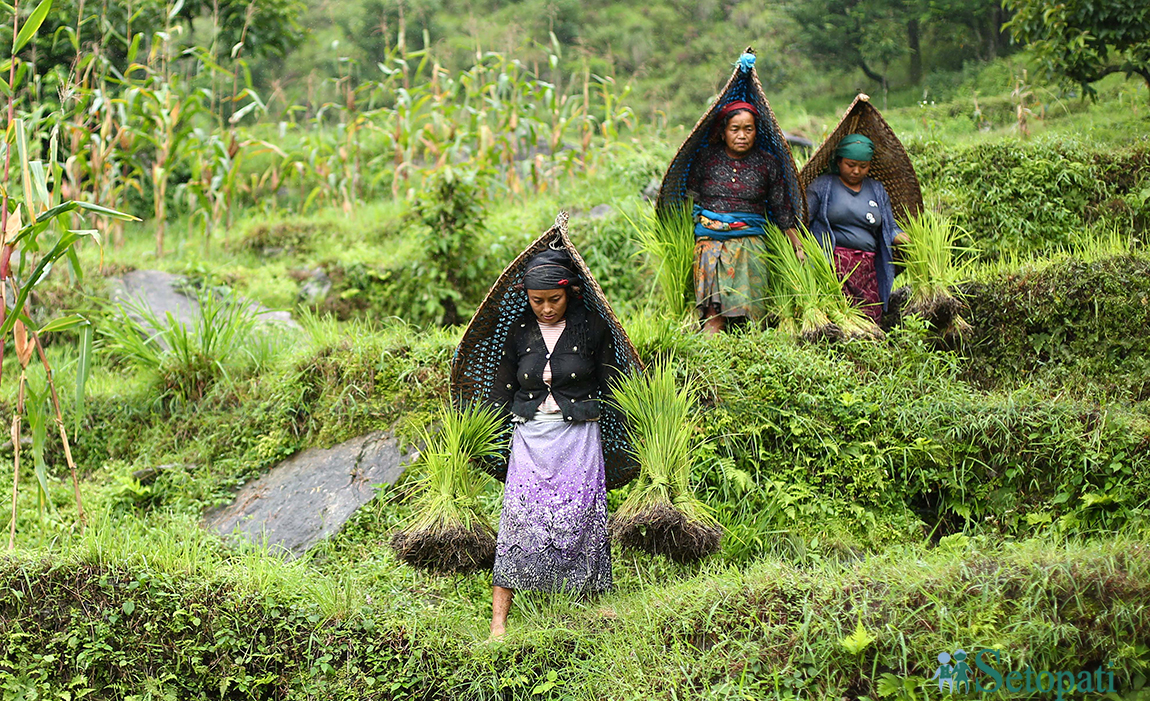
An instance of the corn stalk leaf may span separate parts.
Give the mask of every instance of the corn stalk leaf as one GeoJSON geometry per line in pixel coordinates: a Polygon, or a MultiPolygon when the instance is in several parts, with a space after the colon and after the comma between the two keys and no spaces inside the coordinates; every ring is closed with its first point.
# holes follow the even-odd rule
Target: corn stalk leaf
{"type": "Polygon", "coordinates": [[[50,321],[42,326],[36,331],[40,334],[43,334],[71,329],[77,326],[90,326],[89,320],[79,314],[59,317],[50,321]]]}
{"type": "Polygon", "coordinates": [[[25,200],[24,204],[31,224],[35,223],[37,219],[36,213],[38,208],[35,203],[33,186],[28,155],[28,141],[24,119],[15,119],[14,124],[16,145],[20,164],[25,200]]]}
{"type": "Polygon", "coordinates": [[[52,5],[52,0],[43,0],[33,11],[21,28],[13,47],[13,55],[17,54],[35,35],[38,30],[45,19],[52,5]]]}
{"type": "Polygon", "coordinates": [[[32,448],[34,460],[34,471],[38,484],[38,500],[41,511],[50,504],[46,462],[44,458],[48,417],[48,389],[47,384],[38,392],[30,381],[26,384],[27,393],[26,414],[32,434],[32,448]]]}
{"type": "MultiPolygon", "coordinates": [[[[58,240],[51,250],[39,261],[29,277],[29,281],[20,288],[13,309],[22,310],[31,291],[37,282],[41,280],[54,262],[64,255],[73,244],[84,236],[91,235],[87,232],[68,231],[58,240]]],[[[6,337],[19,317],[15,313],[7,317],[4,323],[0,328],[0,337],[6,337]]]]}
{"type": "MultiPolygon", "coordinates": [[[[45,230],[54,218],[79,209],[122,221],[140,221],[138,217],[91,203],[73,200],[61,204],[42,212],[35,222],[27,224],[21,228],[19,234],[9,243],[14,245],[29,236],[37,236],[45,230]]],[[[84,235],[90,235],[98,239],[98,230],[82,230],[74,232],[84,235]]]]}
{"type": "Polygon", "coordinates": [[[82,326],[76,375],[74,423],[74,435],[79,436],[82,418],[84,414],[85,390],[90,371],[93,347],[93,327],[90,322],[82,326]]]}

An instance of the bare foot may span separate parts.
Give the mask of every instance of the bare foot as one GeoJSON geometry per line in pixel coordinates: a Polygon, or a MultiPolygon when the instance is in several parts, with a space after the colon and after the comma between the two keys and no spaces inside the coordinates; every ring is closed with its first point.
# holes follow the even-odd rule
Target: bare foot
{"type": "Polygon", "coordinates": [[[505,633],[505,625],[493,622],[491,625],[489,639],[490,641],[498,640],[504,637],[505,633]]]}
{"type": "Polygon", "coordinates": [[[707,319],[704,323],[703,328],[703,332],[708,335],[713,335],[722,332],[726,326],[724,317],[717,315],[707,319]]]}

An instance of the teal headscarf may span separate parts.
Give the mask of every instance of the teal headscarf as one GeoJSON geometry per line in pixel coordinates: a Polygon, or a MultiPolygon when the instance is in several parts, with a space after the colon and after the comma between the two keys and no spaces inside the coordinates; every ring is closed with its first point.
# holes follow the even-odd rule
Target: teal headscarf
{"type": "Polygon", "coordinates": [[[834,153],[836,158],[846,158],[851,160],[868,162],[872,160],[875,148],[872,140],[861,134],[850,134],[841,139],[834,153]]]}

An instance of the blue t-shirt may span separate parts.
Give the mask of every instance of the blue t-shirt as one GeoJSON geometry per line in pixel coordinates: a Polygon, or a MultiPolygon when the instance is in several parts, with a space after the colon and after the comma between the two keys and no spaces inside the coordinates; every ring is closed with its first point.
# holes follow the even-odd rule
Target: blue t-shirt
{"type": "MultiPolygon", "coordinates": [[[[836,246],[875,253],[878,245],[877,238],[881,235],[882,217],[874,182],[868,178],[864,179],[858,193],[845,186],[839,178],[835,177],[831,185],[827,207],[827,218],[834,232],[836,246]]],[[[808,203],[811,208],[817,204],[808,203]]]]}

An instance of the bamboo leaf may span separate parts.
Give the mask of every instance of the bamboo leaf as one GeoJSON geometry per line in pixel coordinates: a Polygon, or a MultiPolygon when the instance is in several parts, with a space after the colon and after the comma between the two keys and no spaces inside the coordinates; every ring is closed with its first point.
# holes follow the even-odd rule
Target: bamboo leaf
{"type": "Polygon", "coordinates": [[[14,45],[13,52],[13,56],[17,54],[35,35],[38,30],[45,19],[52,5],[52,0],[42,0],[40,4],[36,7],[21,28],[14,45]]]}

